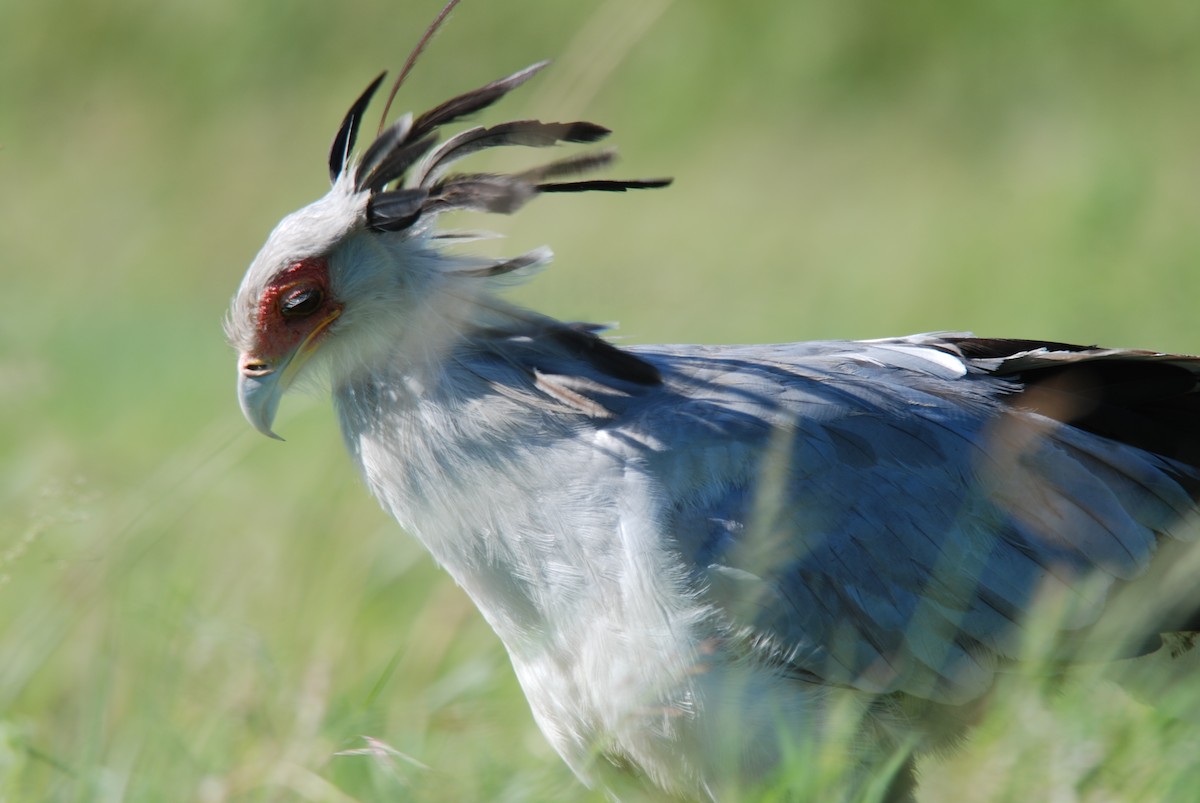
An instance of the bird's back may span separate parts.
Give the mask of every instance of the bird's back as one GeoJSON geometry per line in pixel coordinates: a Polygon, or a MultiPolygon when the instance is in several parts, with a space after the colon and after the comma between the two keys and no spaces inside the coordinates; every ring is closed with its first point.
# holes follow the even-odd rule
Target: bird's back
{"type": "Polygon", "coordinates": [[[942,702],[965,702],[987,690],[996,664],[1015,656],[1033,602],[1050,593],[1071,599],[1064,630],[1082,630],[1097,620],[1107,597],[1143,576],[1163,540],[1191,540],[1198,472],[1192,463],[1199,431],[1194,360],[1023,342],[1002,343],[959,336],[920,336],[901,340],[659,352],[667,387],[661,399],[649,408],[637,426],[668,445],[655,466],[672,506],[671,535],[698,581],[759,655],[815,677],[875,692],[899,691],[942,702]]]}

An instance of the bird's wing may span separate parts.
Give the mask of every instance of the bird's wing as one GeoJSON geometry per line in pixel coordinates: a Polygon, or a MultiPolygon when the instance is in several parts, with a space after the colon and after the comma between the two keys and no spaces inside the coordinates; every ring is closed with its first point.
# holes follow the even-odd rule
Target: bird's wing
{"type": "Polygon", "coordinates": [[[1066,631],[1090,626],[1115,588],[1144,573],[1161,539],[1187,536],[1180,520],[1195,512],[1200,415],[1194,359],[1021,341],[993,341],[960,336],[920,336],[898,340],[736,348],[674,347],[636,351],[663,373],[660,391],[642,397],[610,429],[642,444],[646,469],[662,484],[669,533],[703,593],[751,653],[801,674],[876,692],[899,691],[943,702],[963,702],[986,690],[998,663],[1017,651],[1024,621],[1035,598],[1057,593],[1067,606],[1066,631]]]}

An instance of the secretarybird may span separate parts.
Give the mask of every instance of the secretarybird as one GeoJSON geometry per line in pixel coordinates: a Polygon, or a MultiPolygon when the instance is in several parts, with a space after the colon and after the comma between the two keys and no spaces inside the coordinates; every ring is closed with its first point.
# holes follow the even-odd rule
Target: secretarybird
{"type": "MultiPolygon", "coordinates": [[[[559,321],[500,300],[497,286],[549,260],[545,249],[502,261],[462,255],[462,237],[436,228],[440,212],[461,209],[510,214],[541,193],[661,187],[669,181],[580,180],[570,176],[610,163],[608,151],[575,156],[511,175],[449,172],[458,159],[492,146],[594,142],[610,132],[594,123],[519,121],[468,129],[438,143],[439,128],[486,108],[537,74],[544,62],[449,100],[421,116],[402,115],[355,158],[356,133],[382,75],[355,101],[332,142],[329,194],[281,220],[249,267],[227,318],[228,337],[238,351],[238,395],[247,420],[268,436],[282,392],[299,377],[320,371],[328,376],[346,445],[376,498],[466,591],[504,643],[537,722],[548,740],[586,784],[629,772],[674,796],[710,800],[771,777],[792,746],[822,737],[836,700],[854,700],[862,717],[851,745],[862,778],[903,745],[918,751],[953,738],[1022,644],[1037,599],[1059,599],[1061,641],[1085,640],[1112,611],[1142,604],[1167,554],[1187,548],[1200,492],[1200,358],[963,334],[753,346],[613,346],[596,326],[559,321]]],[[[1194,627],[1194,608],[1183,604],[1157,607],[1142,636],[1194,627]]],[[[892,779],[891,798],[907,799],[913,786],[909,762],[892,779]]]]}

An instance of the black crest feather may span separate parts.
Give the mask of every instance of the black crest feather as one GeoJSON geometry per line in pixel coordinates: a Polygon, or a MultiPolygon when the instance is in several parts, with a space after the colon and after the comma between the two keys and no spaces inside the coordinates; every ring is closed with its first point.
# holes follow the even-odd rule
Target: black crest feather
{"type": "Polygon", "coordinates": [[[428,198],[428,191],[422,188],[410,188],[378,193],[374,196],[367,208],[367,223],[370,228],[377,231],[399,231],[410,227],[421,215],[423,206],[428,198]]]}
{"type": "Polygon", "coordinates": [[[342,172],[353,149],[361,121],[366,109],[385,76],[387,72],[381,72],[368,86],[353,104],[347,113],[332,143],[329,160],[330,181],[335,182],[342,172]]]}
{"type": "Polygon", "coordinates": [[[436,142],[436,135],[432,133],[420,139],[401,141],[382,153],[378,162],[366,175],[360,175],[357,180],[359,190],[367,190],[374,194],[380,192],[388,184],[395,180],[402,179],[407,172],[436,142]]]}
{"type": "Polygon", "coordinates": [[[503,146],[549,147],[562,142],[585,143],[595,142],[611,133],[609,129],[589,122],[547,123],[534,120],[526,120],[506,123],[486,128],[480,127],[470,129],[453,136],[431,153],[416,181],[422,184],[435,180],[440,177],[451,163],[484,149],[503,146]]]}
{"type": "MultiPolygon", "coordinates": [[[[486,149],[506,146],[549,147],[564,143],[593,143],[611,134],[609,129],[587,121],[559,122],[520,120],[464,130],[437,146],[437,129],[487,108],[545,68],[549,62],[543,61],[450,99],[414,118],[407,114],[381,131],[359,160],[354,173],[356,191],[368,193],[367,225],[376,231],[399,232],[416,225],[422,217],[456,209],[511,214],[541,192],[620,191],[667,186],[669,179],[551,181],[606,166],[614,160],[613,152],[604,150],[559,160],[517,173],[445,174],[452,163],[486,149]]],[[[330,171],[333,181],[345,171],[364,112],[383,78],[381,73],[352,105],[335,137],[330,156],[330,171]]]]}
{"type": "Polygon", "coordinates": [[[451,98],[419,116],[413,126],[413,135],[418,137],[441,126],[482,110],[493,104],[509,92],[526,82],[548,65],[550,61],[541,61],[504,78],[496,80],[476,89],[451,98]]]}
{"type": "Polygon", "coordinates": [[[537,249],[506,260],[501,260],[479,267],[455,271],[455,275],[466,277],[491,277],[503,275],[546,262],[550,256],[549,249],[537,249]]]}
{"type": "Polygon", "coordinates": [[[537,190],[542,193],[559,192],[577,192],[594,191],[623,192],[633,189],[645,189],[666,187],[672,183],[672,179],[667,178],[661,179],[625,180],[591,180],[571,182],[547,183],[541,183],[537,185],[537,190]]]}
{"type": "Polygon", "coordinates": [[[372,175],[387,156],[398,147],[402,146],[407,140],[411,131],[412,123],[412,115],[405,115],[380,133],[359,160],[356,170],[356,189],[361,191],[367,187],[365,179],[372,175]]]}
{"type": "Polygon", "coordinates": [[[504,214],[511,214],[518,210],[536,194],[534,186],[514,176],[499,174],[471,174],[453,176],[430,187],[430,196],[423,210],[428,213],[438,213],[455,209],[504,214]]]}

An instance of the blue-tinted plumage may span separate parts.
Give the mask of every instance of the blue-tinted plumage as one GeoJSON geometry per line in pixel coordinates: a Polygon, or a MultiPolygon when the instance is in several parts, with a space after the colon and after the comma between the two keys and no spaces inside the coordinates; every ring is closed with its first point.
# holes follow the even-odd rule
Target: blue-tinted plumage
{"type": "MultiPolygon", "coordinates": [[[[374,495],[463,587],[504,642],[538,723],[553,746],[586,783],[606,783],[617,766],[685,798],[718,799],[767,781],[790,750],[834,730],[847,699],[863,717],[849,746],[861,780],[895,748],[931,748],[955,734],[1005,665],[1017,658],[1042,600],[1060,602],[1062,617],[1048,622],[1065,646],[1072,645],[1148,576],[1171,544],[1191,542],[1200,482],[1200,358],[955,335],[738,347],[658,346],[618,349],[588,325],[567,324],[511,306],[495,296],[501,281],[548,261],[546,250],[496,262],[447,251],[435,219],[448,208],[511,212],[540,193],[661,187],[666,181],[548,181],[609,163],[612,153],[565,159],[518,174],[448,174],[445,166],[482,145],[547,145],[598,139],[608,131],[588,123],[547,124],[531,121],[474,132],[435,148],[436,127],[487,106],[541,69],[537,65],[387,128],[357,163],[347,155],[374,84],[348,114],[329,158],[335,184],[327,196],[282,220],[252,264],[233,302],[227,329],[239,355],[239,396],[248,420],[269,435],[282,390],[318,365],[328,374],[346,445],[374,495]]],[[[1191,608],[1164,608],[1130,639],[1196,623],[1191,608]]],[[[903,772],[891,790],[899,800],[912,789],[903,772]]]]}

